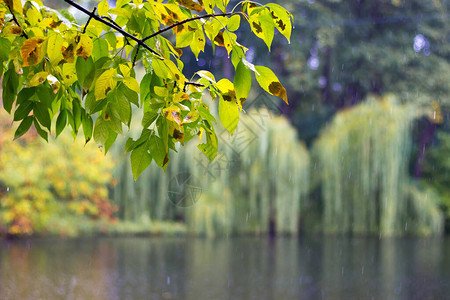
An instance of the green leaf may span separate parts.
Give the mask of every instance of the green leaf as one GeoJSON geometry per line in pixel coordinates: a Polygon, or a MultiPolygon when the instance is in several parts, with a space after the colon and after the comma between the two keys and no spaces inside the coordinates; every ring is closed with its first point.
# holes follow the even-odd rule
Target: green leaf
{"type": "Polygon", "coordinates": [[[140,96],[141,104],[143,104],[147,96],[150,92],[151,84],[153,75],[152,73],[149,73],[145,74],[141,81],[140,86],[140,96]]]}
{"type": "Polygon", "coordinates": [[[39,126],[39,124],[35,118],[34,121],[34,126],[36,130],[39,135],[40,136],[45,140],[48,142],[48,133],[39,126]]]}
{"type": "Polygon", "coordinates": [[[92,56],[85,60],[83,57],[79,56],[78,58],[77,56],[76,66],[76,70],[78,79],[81,86],[86,89],[90,89],[94,80],[95,74],[95,66],[92,56]]]}
{"type": "Polygon", "coordinates": [[[61,110],[56,121],[56,137],[58,137],[64,129],[66,127],[67,121],[67,110],[63,109],[64,110],[61,110]]]}
{"type": "Polygon", "coordinates": [[[95,142],[103,145],[105,144],[108,138],[109,132],[109,127],[107,123],[102,117],[98,117],[95,123],[94,131],[93,133],[95,142]]]}
{"type": "Polygon", "coordinates": [[[91,140],[93,132],[93,121],[91,116],[86,113],[85,112],[82,116],[82,126],[85,139],[85,141],[86,143],[91,140]]]}
{"type": "Polygon", "coordinates": [[[47,56],[51,63],[52,64],[56,66],[60,61],[64,59],[63,54],[61,50],[63,46],[64,42],[64,39],[60,33],[53,33],[48,36],[47,43],[47,56]]]}
{"type": "Polygon", "coordinates": [[[157,118],[159,115],[159,114],[155,112],[150,111],[145,113],[144,114],[142,121],[142,125],[144,128],[148,128],[157,118]]]}
{"type": "Polygon", "coordinates": [[[256,70],[260,74],[255,76],[260,86],[267,92],[272,95],[277,96],[284,100],[288,104],[286,89],[282,85],[276,76],[273,71],[266,67],[262,66],[256,66],[256,70]]]}
{"type": "Polygon", "coordinates": [[[126,99],[133,104],[139,107],[139,94],[134,91],[133,91],[123,84],[119,84],[118,89],[119,92],[124,95],[126,99]]]}
{"type": "Polygon", "coordinates": [[[26,133],[29,129],[31,126],[34,119],[32,116],[29,116],[22,120],[22,121],[15,132],[14,139],[14,140],[20,137],[26,133]]]}
{"type": "Polygon", "coordinates": [[[121,93],[116,93],[116,96],[110,104],[111,109],[116,112],[121,122],[122,122],[128,126],[131,120],[132,112],[131,105],[130,103],[125,96],[121,93]]]}
{"type": "Polygon", "coordinates": [[[35,102],[26,100],[21,103],[15,111],[14,114],[14,121],[17,121],[25,119],[29,114],[33,108],[35,102]]]}
{"type": "Polygon", "coordinates": [[[5,110],[9,113],[11,113],[12,106],[16,98],[18,86],[19,86],[19,79],[14,69],[14,64],[13,66],[12,60],[9,64],[9,68],[5,73],[3,77],[3,81],[2,86],[3,90],[2,95],[3,106],[5,110]]]}
{"type": "Polygon", "coordinates": [[[105,154],[107,154],[107,153],[111,147],[114,143],[117,138],[118,134],[115,132],[110,128],[109,131],[108,137],[104,145],[105,149],[105,154]]]}
{"type": "Polygon", "coordinates": [[[154,131],[146,129],[144,129],[141,134],[140,138],[137,140],[136,141],[131,138],[128,139],[125,146],[125,152],[129,152],[131,151],[140,145],[144,143],[149,139],[150,135],[154,133],[154,131]]]}
{"type": "Polygon", "coordinates": [[[204,104],[203,104],[198,107],[198,109],[199,113],[202,119],[207,120],[210,124],[217,123],[216,119],[214,117],[211,113],[208,107],[204,104]]]}
{"type": "Polygon", "coordinates": [[[223,126],[231,133],[229,134],[233,134],[238,124],[239,120],[239,108],[234,99],[229,100],[225,100],[221,97],[219,101],[219,117],[223,126]]]}
{"type": "Polygon", "coordinates": [[[132,171],[135,182],[139,176],[150,164],[152,160],[152,156],[149,152],[148,142],[142,144],[137,147],[132,151],[130,156],[131,162],[132,171]]]}
{"type": "Polygon", "coordinates": [[[102,38],[98,38],[94,40],[93,45],[93,50],[92,55],[95,61],[103,57],[108,57],[109,55],[109,47],[107,41],[102,38]]]}
{"type": "Polygon", "coordinates": [[[50,131],[51,123],[51,121],[49,111],[46,105],[42,103],[38,102],[37,102],[34,107],[33,109],[33,113],[36,118],[39,122],[39,123],[45,127],[50,131]]]}
{"type": "Polygon", "coordinates": [[[110,32],[105,33],[104,37],[112,48],[116,49],[117,39],[117,38],[114,32],[110,31],[110,32]]]}
{"type": "Polygon", "coordinates": [[[84,110],[82,108],[80,102],[74,99],[72,102],[73,108],[72,106],[72,111],[74,123],[75,128],[74,129],[75,132],[77,133],[81,124],[82,114],[84,110]]]}
{"type": "Polygon", "coordinates": [[[165,163],[165,159],[167,154],[166,149],[162,140],[162,139],[153,134],[150,138],[149,143],[149,147],[150,153],[153,158],[154,159],[156,164],[161,167],[164,167],[165,164],[167,164],[167,160],[165,163]]]}
{"type": "Polygon", "coordinates": [[[51,86],[46,82],[43,84],[39,85],[36,89],[36,93],[38,100],[49,108],[51,107],[54,99],[55,99],[55,95],[52,90],[51,86]]]}
{"type": "Polygon", "coordinates": [[[20,105],[23,102],[28,100],[33,101],[35,100],[36,90],[37,90],[36,87],[33,87],[29,88],[22,88],[20,92],[18,93],[17,98],[16,105],[20,105]]]}
{"type": "Polygon", "coordinates": [[[210,161],[213,161],[215,157],[217,154],[218,148],[218,144],[217,137],[215,133],[215,132],[208,128],[204,127],[205,132],[206,136],[206,143],[201,144],[197,146],[198,149],[208,157],[210,161]]]}
{"type": "Polygon", "coordinates": [[[0,61],[7,61],[9,57],[11,45],[11,42],[7,39],[2,37],[1,39],[0,37],[0,61]]]}
{"type": "Polygon", "coordinates": [[[230,31],[236,31],[240,26],[240,16],[236,14],[229,18],[227,25],[227,29],[230,31]]]}
{"type": "Polygon", "coordinates": [[[234,86],[237,100],[240,105],[242,105],[246,100],[250,91],[252,78],[251,77],[251,72],[250,70],[246,68],[246,67],[241,60],[237,65],[236,72],[234,79],[234,86]]]}

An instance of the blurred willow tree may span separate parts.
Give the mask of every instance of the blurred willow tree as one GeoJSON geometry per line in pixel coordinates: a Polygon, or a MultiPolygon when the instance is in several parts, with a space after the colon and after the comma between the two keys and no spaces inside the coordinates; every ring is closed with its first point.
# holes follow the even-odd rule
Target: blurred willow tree
{"type": "MultiPolygon", "coordinates": [[[[375,0],[371,1],[349,0],[282,0],[277,2],[291,11],[295,19],[295,28],[292,33],[289,48],[278,42],[280,37],[276,35],[271,55],[267,56],[267,50],[262,43],[253,43],[252,51],[256,51],[253,63],[271,60],[273,68],[284,82],[290,97],[290,105],[282,108],[299,130],[299,136],[309,144],[318,136],[320,129],[339,109],[357,104],[365,99],[368,94],[382,95],[386,93],[396,94],[402,102],[417,103],[430,107],[434,100],[439,106],[444,116],[450,112],[450,21],[449,14],[450,0],[375,0]]],[[[424,119],[416,133],[419,137],[417,149],[427,148],[435,132],[436,122],[424,119]]],[[[417,176],[420,176],[421,165],[417,165],[417,176]]]]}
{"type": "Polygon", "coordinates": [[[111,189],[112,201],[120,207],[119,216],[120,220],[142,223],[148,226],[151,222],[170,221],[186,222],[191,233],[209,236],[231,234],[263,234],[268,232],[282,234],[297,234],[300,226],[300,208],[309,190],[309,154],[304,144],[298,141],[296,131],[285,118],[273,116],[266,110],[248,112],[241,117],[241,124],[233,137],[227,136],[223,127],[220,135],[222,142],[219,147],[218,158],[212,163],[195,154],[195,144],[188,145],[179,151],[165,173],[153,166],[141,174],[135,184],[129,166],[129,160],[124,158],[118,145],[112,151],[119,160],[115,173],[119,182],[111,189]]]}
{"type": "Polygon", "coordinates": [[[45,234],[74,235],[83,227],[89,227],[88,223],[92,220],[109,222],[115,220],[114,214],[117,208],[108,200],[108,186],[111,182],[113,164],[109,157],[105,156],[92,144],[83,147],[84,141],[79,137],[75,142],[69,133],[62,134],[57,140],[51,140],[46,144],[35,131],[31,130],[18,141],[13,141],[15,127],[11,127],[11,118],[3,110],[0,115],[0,235],[45,234]]]}
{"type": "Polygon", "coordinates": [[[166,1],[118,0],[115,7],[110,7],[108,0],[102,0],[92,9],[87,9],[72,0],[63,0],[67,5],[88,17],[86,24],[79,24],[68,10],[57,10],[44,6],[42,1],[0,0],[0,71],[3,89],[2,98],[4,110],[14,114],[14,120],[20,123],[15,133],[15,138],[22,137],[33,125],[40,137],[47,140],[50,133],[60,134],[66,126],[71,126],[74,136],[82,127],[86,144],[92,138],[107,151],[123,131],[123,125],[129,125],[133,113],[132,105],[144,109],[140,136],[137,140],[130,139],[124,148],[131,153],[131,166],[135,180],[153,161],[166,170],[170,149],[175,150],[175,143],[183,144],[198,136],[203,142],[197,147],[212,161],[217,153],[218,142],[214,127],[216,122],[202,98],[203,93],[209,92],[219,103],[219,117],[222,124],[230,133],[234,132],[239,120],[239,114],[250,90],[252,73],[261,87],[270,94],[280,97],[287,103],[287,92],[276,76],[269,68],[252,64],[245,57],[247,48],[239,43],[235,31],[239,29],[242,20],[249,23],[255,35],[270,48],[276,28],[289,40],[291,32],[292,15],[278,4],[263,5],[245,0],[228,11],[229,0],[207,0],[198,2],[189,0],[170,0],[166,1]],[[204,71],[183,75],[183,48],[188,48],[197,56],[204,51],[207,39],[211,42],[211,46],[225,49],[235,69],[234,81],[223,79],[217,81],[212,73],[204,71]],[[139,61],[143,63],[146,73],[140,84],[136,79],[134,68],[139,61]],[[56,119],[55,127],[52,126],[52,119],[56,119]],[[171,42],[167,35],[174,37],[171,42]]]}
{"type": "Polygon", "coordinates": [[[320,188],[322,195],[322,206],[317,206],[322,217],[322,230],[326,233],[376,234],[383,236],[402,235],[407,233],[430,234],[440,234],[443,230],[443,216],[439,207],[440,199],[433,189],[418,189],[408,175],[408,164],[411,153],[411,132],[413,120],[425,113],[412,104],[400,105],[391,96],[380,99],[371,99],[348,110],[339,112],[314,145],[314,155],[318,164],[317,175],[320,181],[320,188]]]}

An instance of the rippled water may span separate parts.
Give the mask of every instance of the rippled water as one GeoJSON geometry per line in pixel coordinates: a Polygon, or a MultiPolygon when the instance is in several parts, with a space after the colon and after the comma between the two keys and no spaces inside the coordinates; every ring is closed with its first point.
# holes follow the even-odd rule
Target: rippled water
{"type": "Polygon", "coordinates": [[[318,299],[444,299],[450,297],[450,239],[387,239],[307,238],[299,239],[279,238],[274,240],[253,238],[207,239],[172,238],[104,238],[75,240],[41,239],[14,241],[0,241],[0,299],[318,299]]]}

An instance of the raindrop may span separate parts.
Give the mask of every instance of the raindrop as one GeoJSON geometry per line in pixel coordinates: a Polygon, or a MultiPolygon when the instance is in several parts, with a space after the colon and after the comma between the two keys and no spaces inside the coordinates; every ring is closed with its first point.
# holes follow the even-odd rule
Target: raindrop
{"type": "Polygon", "coordinates": [[[405,231],[407,231],[407,222],[405,222],[405,231]]]}
{"type": "Polygon", "coordinates": [[[10,188],[11,187],[7,187],[6,191],[7,189],[7,192],[9,192],[10,188]]]}
{"type": "Polygon", "coordinates": [[[363,276],[364,272],[364,266],[362,266],[362,270],[361,273],[363,276]]]}
{"type": "Polygon", "coordinates": [[[315,105],[313,103],[312,105],[312,111],[316,110],[315,109],[315,105]]]}
{"type": "Polygon", "coordinates": [[[167,285],[170,285],[170,276],[168,276],[167,279],[167,285]]]}

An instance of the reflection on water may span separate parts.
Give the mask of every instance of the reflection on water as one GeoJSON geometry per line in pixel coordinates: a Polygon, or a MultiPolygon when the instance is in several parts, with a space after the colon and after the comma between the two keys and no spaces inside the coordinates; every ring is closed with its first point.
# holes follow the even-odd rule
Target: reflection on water
{"type": "Polygon", "coordinates": [[[273,240],[248,238],[218,239],[214,240],[179,238],[118,238],[112,239],[56,240],[0,241],[0,299],[310,299],[314,298],[333,299],[433,299],[449,297],[450,293],[450,239],[367,239],[325,238],[297,239],[281,238],[273,240]]]}

